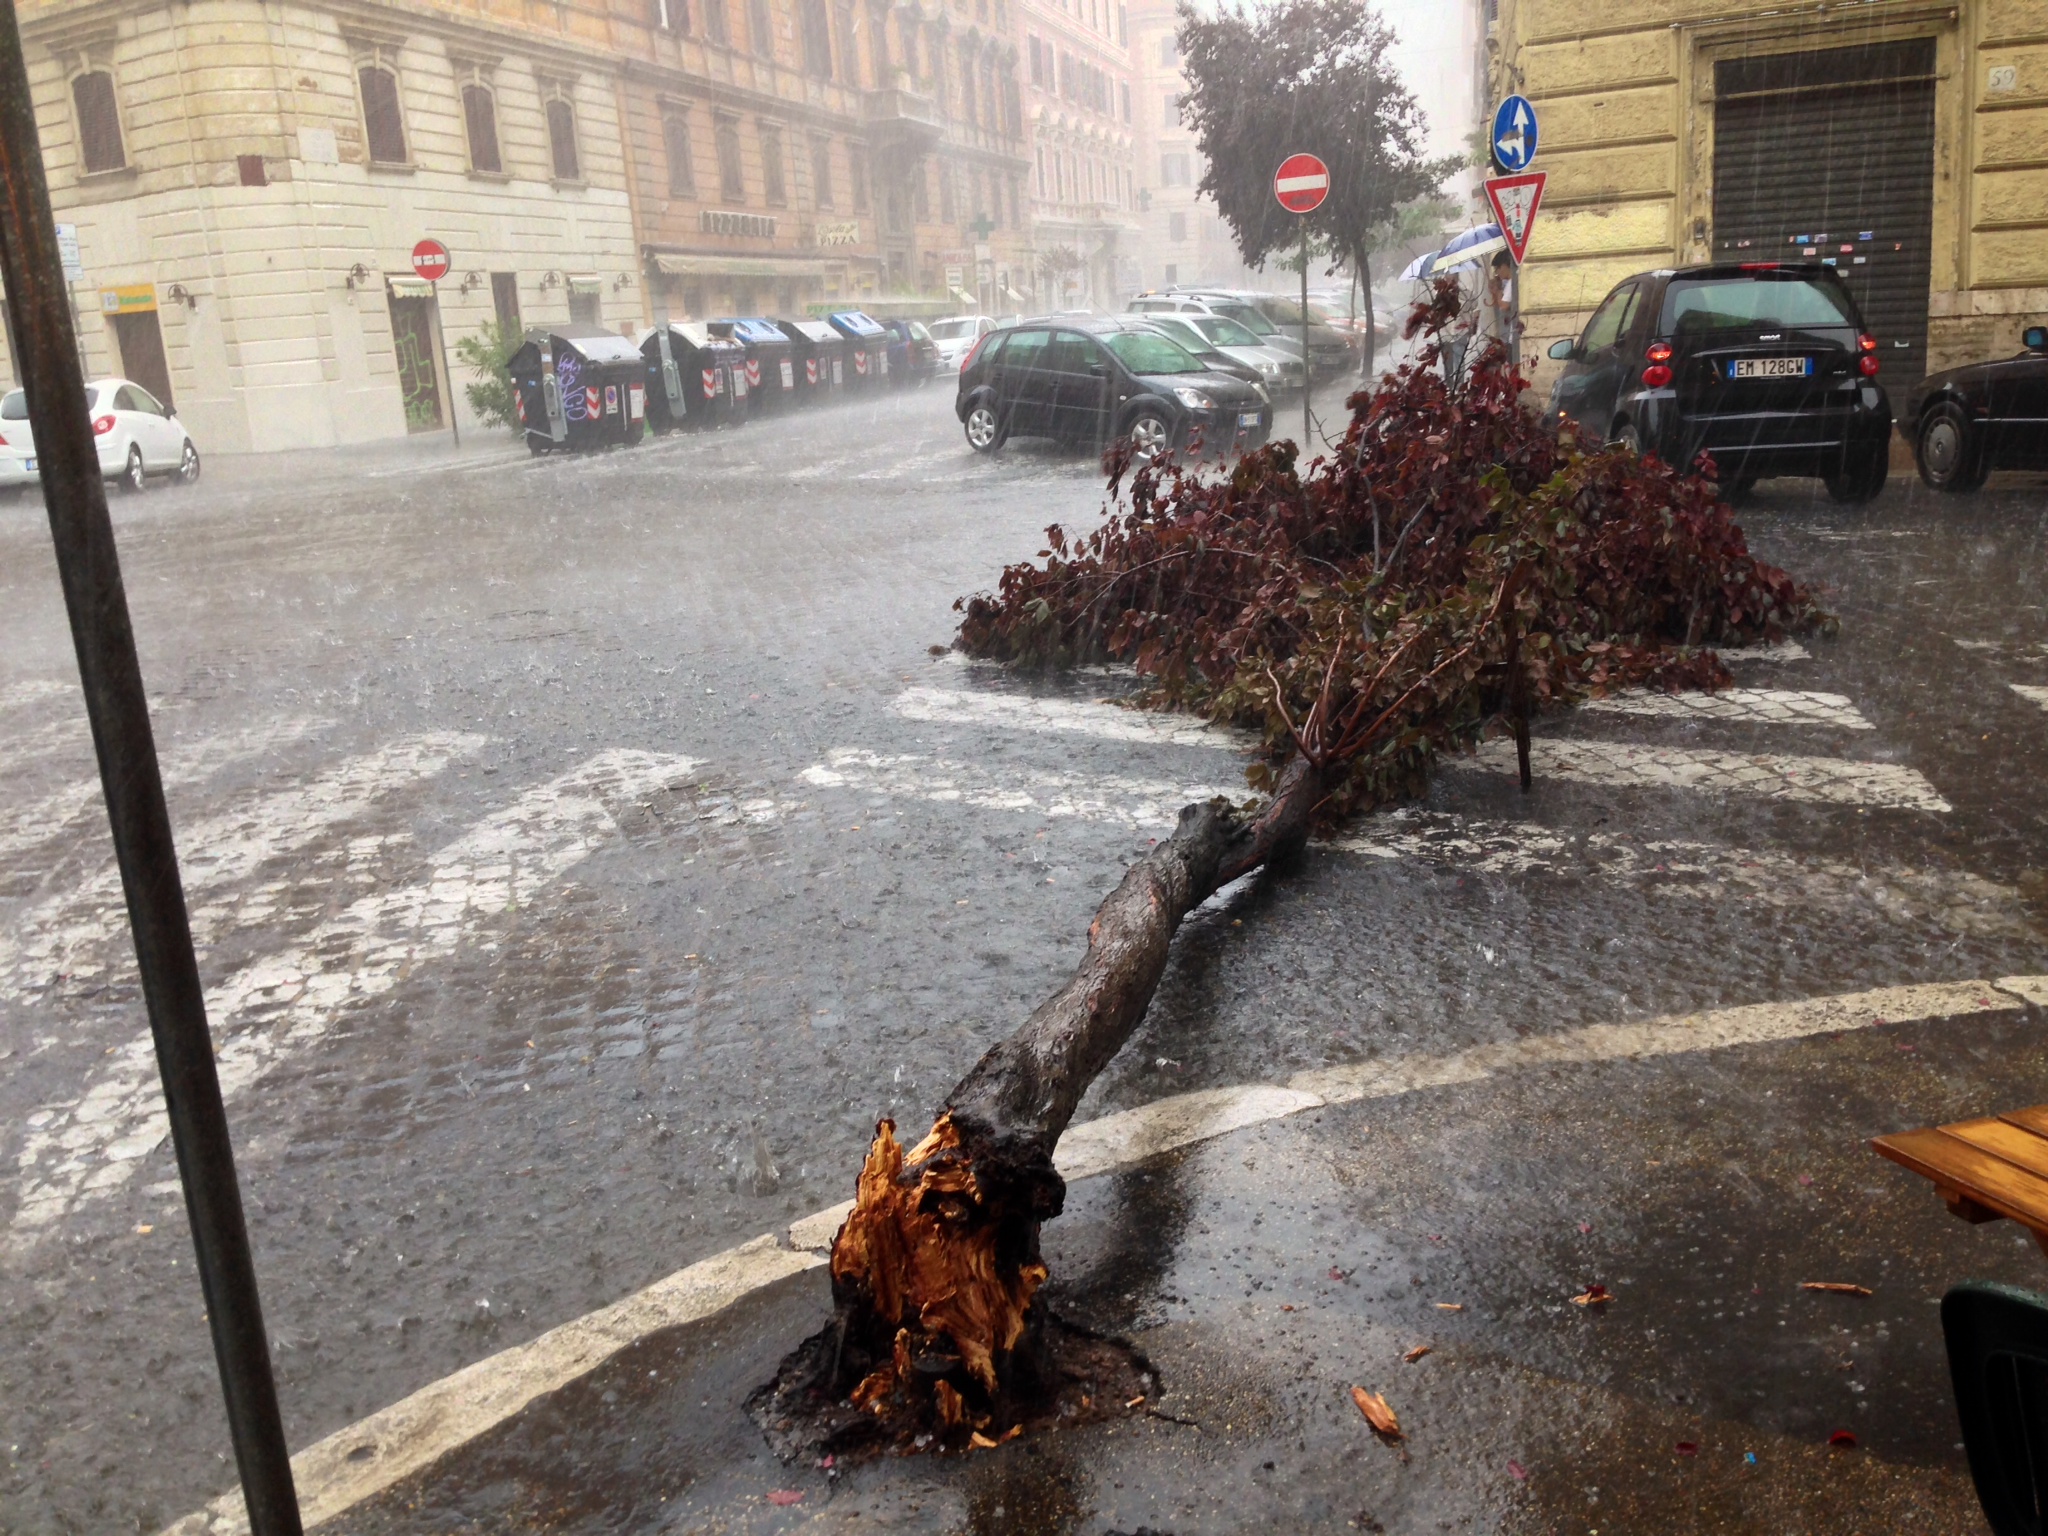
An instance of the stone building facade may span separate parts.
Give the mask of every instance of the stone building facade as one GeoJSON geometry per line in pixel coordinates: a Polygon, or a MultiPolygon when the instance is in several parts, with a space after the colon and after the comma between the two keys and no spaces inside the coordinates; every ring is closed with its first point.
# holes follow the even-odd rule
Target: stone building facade
{"type": "Polygon", "coordinates": [[[1140,285],[1136,254],[1138,188],[1129,15],[1122,0],[1019,0],[1024,40],[1026,116],[1030,127],[1032,230],[1036,254],[1036,301],[1040,309],[1088,307],[1115,309],[1140,285]]]}
{"type": "Polygon", "coordinates": [[[788,314],[844,306],[1017,309],[1032,253],[1021,57],[1010,0],[565,0],[545,6],[465,0],[24,0],[20,12],[56,216],[77,235],[74,285],[88,370],[129,375],[171,401],[210,452],[341,444],[472,423],[452,349],[489,319],[529,325],[581,321],[631,332],[657,315],[788,314]],[[431,286],[414,273],[410,253],[425,238],[449,248],[453,270],[431,286]]]}
{"type": "Polygon", "coordinates": [[[1484,46],[1491,95],[1518,88],[1537,104],[1543,133],[1537,164],[1550,178],[1525,277],[1526,358],[1539,359],[1550,340],[1574,334],[1617,280],[1642,269],[1707,260],[1823,260],[1837,263],[1881,343],[1882,375],[1896,399],[1924,372],[2014,349],[2022,326],[2048,317],[2048,0],[1793,6],[1749,0],[1494,0],[1484,46]]]}

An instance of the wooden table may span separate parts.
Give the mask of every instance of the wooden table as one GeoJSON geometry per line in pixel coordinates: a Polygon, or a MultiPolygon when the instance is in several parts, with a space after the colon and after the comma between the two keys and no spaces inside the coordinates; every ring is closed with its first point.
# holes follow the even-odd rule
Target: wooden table
{"type": "Polygon", "coordinates": [[[2048,1105],[2041,1105],[1873,1139],[1871,1144],[1878,1153],[1931,1180],[1953,1214],[1974,1224],[2008,1218],[2028,1227],[2044,1254],[2048,1256],[2048,1105]]]}

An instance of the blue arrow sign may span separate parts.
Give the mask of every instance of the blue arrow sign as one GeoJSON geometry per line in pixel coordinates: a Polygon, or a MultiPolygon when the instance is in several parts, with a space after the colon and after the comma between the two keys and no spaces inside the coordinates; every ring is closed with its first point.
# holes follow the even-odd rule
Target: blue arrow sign
{"type": "Polygon", "coordinates": [[[1503,173],[1514,174],[1526,170],[1536,155],[1538,144],[1538,125],[1534,108],[1525,97],[1517,94],[1508,96],[1501,102],[1494,115],[1490,147],[1493,160],[1503,173]]]}

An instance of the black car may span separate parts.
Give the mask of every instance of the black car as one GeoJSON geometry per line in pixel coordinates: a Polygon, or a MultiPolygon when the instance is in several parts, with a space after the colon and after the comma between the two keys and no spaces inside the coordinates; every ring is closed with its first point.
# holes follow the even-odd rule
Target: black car
{"type": "Polygon", "coordinates": [[[1966,492],[1979,488],[1993,469],[2048,469],[2048,327],[2032,326],[2022,333],[2023,351],[2014,357],[1956,368],[1929,376],[1911,393],[1904,423],[1913,440],[1919,472],[1926,485],[1941,491],[1966,492]]]}
{"type": "Polygon", "coordinates": [[[1095,446],[1128,437],[1143,461],[1177,450],[1225,453],[1261,446],[1271,429],[1271,403],[1261,387],[1208,369],[1172,339],[1148,328],[1125,329],[1114,320],[1028,320],[988,335],[962,366],[956,408],[971,447],[991,453],[1012,436],[1042,436],[1095,446]]]}
{"type": "Polygon", "coordinates": [[[1823,264],[1744,263],[1667,269],[1640,274],[1619,284],[1596,310],[1579,339],[1554,343],[1548,355],[1568,364],[1550,396],[1551,412],[1594,442],[1621,442],[1683,468],[1704,451],[1712,455],[1726,493],[1735,500],[1765,476],[1819,476],[1837,501],[1862,502],[1875,498],[1887,478],[1892,413],[1878,376],[1878,348],[1835,270],[1823,264]]]}

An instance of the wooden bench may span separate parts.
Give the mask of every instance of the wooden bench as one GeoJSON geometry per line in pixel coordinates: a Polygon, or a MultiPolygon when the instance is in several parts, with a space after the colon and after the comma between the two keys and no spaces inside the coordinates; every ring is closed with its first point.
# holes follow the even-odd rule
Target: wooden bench
{"type": "Polygon", "coordinates": [[[2027,1227],[2048,1256],[2048,1105],[2038,1105],[1996,1115],[1874,1138],[1871,1145],[1881,1155],[1931,1180],[1954,1215],[1974,1224],[2008,1218],[2027,1227]]]}

